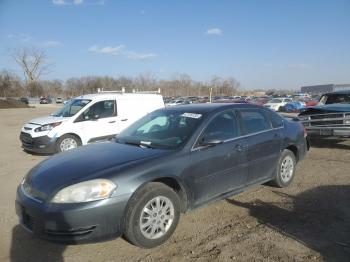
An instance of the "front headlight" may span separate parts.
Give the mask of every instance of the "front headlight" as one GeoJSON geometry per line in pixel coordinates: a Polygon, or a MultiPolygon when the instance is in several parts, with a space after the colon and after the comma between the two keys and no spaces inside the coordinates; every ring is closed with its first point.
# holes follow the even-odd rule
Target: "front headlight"
{"type": "Polygon", "coordinates": [[[63,122],[56,122],[54,123],[43,125],[39,127],[34,130],[36,132],[48,131],[51,130],[55,127],[61,124],[63,122]]]}
{"type": "Polygon", "coordinates": [[[108,198],[113,193],[117,186],[111,181],[106,179],[95,179],[93,180],[87,181],[75,184],[62,189],[56,194],[52,200],[53,203],[76,203],[87,202],[104,199],[108,198]]]}

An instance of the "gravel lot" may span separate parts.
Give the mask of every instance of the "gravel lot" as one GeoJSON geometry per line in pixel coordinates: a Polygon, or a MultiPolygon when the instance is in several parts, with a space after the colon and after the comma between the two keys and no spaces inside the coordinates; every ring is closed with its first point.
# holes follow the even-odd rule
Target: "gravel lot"
{"type": "Polygon", "coordinates": [[[282,190],[266,186],[260,186],[225,201],[218,202],[183,215],[174,236],[163,246],[150,250],[139,249],[129,244],[122,238],[102,243],[70,246],[58,245],[33,238],[19,226],[14,208],[14,204],[16,188],[27,171],[47,156],[30,155],[22,151],[18,137],[21,125],[29,119],[48,114],[55,110],[52,106],[38,106],[37,108],[23,109],[0,109],[1,150],[0,157],[0,261],[175,261],[267,261],[350,261],[350,142],[336,143],[316,143],[306,158],[298,167],[296,178],[290,187],[282,190]]]}

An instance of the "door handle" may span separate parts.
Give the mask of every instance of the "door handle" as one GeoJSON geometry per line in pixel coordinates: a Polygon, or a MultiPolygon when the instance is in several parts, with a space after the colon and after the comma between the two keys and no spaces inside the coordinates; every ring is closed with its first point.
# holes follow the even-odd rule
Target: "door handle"
{"type": "Polygon", "coordinates": [[[129,119],[123,119],[120,121],[127,121],[129,119]]]}
{"type": "Polygon", "coordinates": [[[242,152],[244,149],[245,148],[241,145],[237,144],[234,148],[234,150],[238,152],[242,152]]]}
{"type": "Polygon", "coordinates": [[[115,123],[117,121],[110,121],[107,123],[115,123]]]}

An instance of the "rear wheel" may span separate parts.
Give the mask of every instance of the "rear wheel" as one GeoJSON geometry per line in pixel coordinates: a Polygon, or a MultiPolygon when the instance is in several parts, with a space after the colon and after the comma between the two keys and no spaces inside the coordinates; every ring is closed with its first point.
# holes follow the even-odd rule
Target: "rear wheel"
{"type": "Polygon", "coordinates": [[[147,184],[137,191],[130,201],[126,213],[125,236],[130,242],[137,246],[145,248],[152,248],[162,244],[172,235],[175,230],[179,220],[180,214],[180,199],[175,191],[162,183],[152,182],[147,184]]]}
{"type": "Polygon", "coordinates": [[[56,144],[56,152],[62,152],[77,148],[79,146],[81,146],[81,142],[80,139],[73,135],[67,134],[68,135],[63,135],[63,136],[59,138],[56,144]]]}
{"type": "Polygon", "coordinates": [[[294,177],[296,165],[296,158],[293,152],[287,149],[286,149],[282,151],[278,164],[275,177],[273,181],[271,181],[273,185],[277,186],[278,187],[287,187],[292,181],[294,177]]]}

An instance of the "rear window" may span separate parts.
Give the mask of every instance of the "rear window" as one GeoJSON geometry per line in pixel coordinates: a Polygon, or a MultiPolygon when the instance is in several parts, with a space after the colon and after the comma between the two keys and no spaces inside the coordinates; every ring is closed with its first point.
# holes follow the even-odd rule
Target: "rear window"
{"type": "Polygon", "coordinates": [[[269,120],[263,111],[255,110],[241,110],[240,113],[242,121],[242,124],[246,134],[251,134],[260,132],[271,129],[271,126],[269,120]]]}

